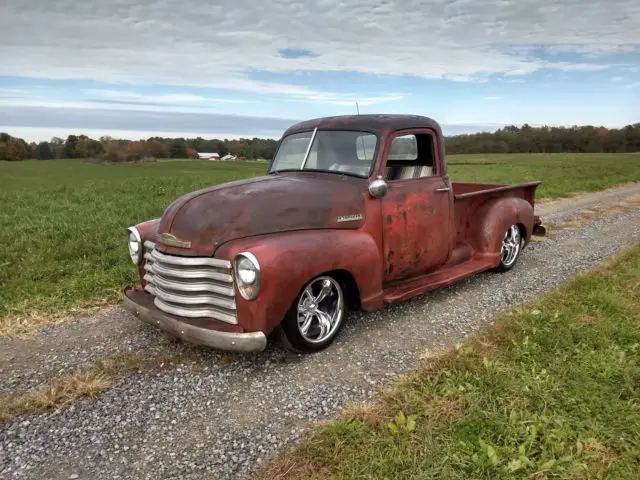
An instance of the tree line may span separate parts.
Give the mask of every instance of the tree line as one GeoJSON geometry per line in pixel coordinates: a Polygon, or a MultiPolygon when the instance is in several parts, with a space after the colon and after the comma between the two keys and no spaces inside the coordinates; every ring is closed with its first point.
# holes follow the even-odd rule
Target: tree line
{"type": "Polygon", "coordinates": [[[640,122],[617,129],[609,129],[604,127],[584,126],[562,127],[532,127],[525,123],[520,127],[513,125],[507,126],[492,133],[480,133],[460,135],[446,138],[446,152],[454,154],[479,153],[615,153],[640,152],[640,122]]]}
{"type": "Polygon", "coordinates": [[[49,141],[27,143],[23,139],[14,137],[6,133],[0,133],[0,160],[15,161],[29,159],[49,160],[54,159],[85,158],[108,162],[124,162],[137,161],[147,158],[198,158],[197,153],[218,153],[221,157],[230,154],[240,158],[255,159],[268,159],[274,154],[277,140],[256,138],[248,139],[243,138],[230,140],[195,138],[174,138],[152,137],[140,140],[131,140],[117,139],[107,136],[101,137],[97,140],[84,135],[70,135],[64,140],[56,136],[49,141]]]}
{"type": "MultiPolygon", "coordinates": [[[[234,139],[174,138],[152,137],[145,140],[125,140],[104,136],[97,140],[84,135],[69,135],[65,140],[55,137],[48,141],[28,143],[7,133],[0,133],[0,160],[87,158],[110,162],[137,161],[146,158],[197,158],[197,152],[215,152],[223,156],[228,154],[247,159],[270,159],[274,154],[277,144],[276,140],[256,138],[248,139],[234,139]]],[[[557,127],[532,127],[527,124],[520,126],[510,125],[493,132],[486,132],[445,137],[446,152],[453,154],[476,153],[613,153],[640,152],[640,122],[617,129],[589,126],[557,127]]]]}

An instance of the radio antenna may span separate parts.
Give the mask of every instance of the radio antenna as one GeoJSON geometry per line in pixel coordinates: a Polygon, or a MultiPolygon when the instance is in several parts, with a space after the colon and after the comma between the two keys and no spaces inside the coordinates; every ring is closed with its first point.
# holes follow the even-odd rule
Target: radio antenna
{"type": "Polygon", "coordinates": [[[355,103],[356,103],[357,114],[360,115],[359,108],[357,100],[355,103]]]}

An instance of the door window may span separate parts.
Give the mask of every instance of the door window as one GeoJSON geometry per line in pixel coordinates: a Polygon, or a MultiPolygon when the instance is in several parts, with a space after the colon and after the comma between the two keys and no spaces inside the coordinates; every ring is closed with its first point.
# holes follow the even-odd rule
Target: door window
{"type": "Polygon", "coordinates": [[[385,178],[389,181],[398,181],[418,178],[436,175],[435,169],[433,141],[432,135],[426,134],[409,134],[395,137],[392,141],[387,160],[385,172],[385,178]]]}

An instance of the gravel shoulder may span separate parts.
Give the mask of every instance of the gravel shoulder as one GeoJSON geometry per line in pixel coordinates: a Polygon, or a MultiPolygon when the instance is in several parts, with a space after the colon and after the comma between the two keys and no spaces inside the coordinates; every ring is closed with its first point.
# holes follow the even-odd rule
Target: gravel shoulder
{"type": "Polygon", "coordinates": [[[544,200],[537,203],[535,207],[536,214],[555,221],[567,219],[578,214],[585,209],[591,209],[615,204],[629,198],[637,197],[640,193],[640,184],[636,183],[631,183],[602,191],[581,194],[570,197],[552,200],[544,200]]]}
{"type": "MultiPolygon", "coordinates": [[[[525,301],[640,240],[640,207],[588,222],[576,230],[563,230],[544,241],[531,243],[516,268],[504,274],[486,273],[461,283],[370,314],[352,314],[332,348],[314,355],[302,356],[289,353],[274,343],[265,352],[243,356],[209,351],[182,344],[167,344],[159,332],[133,319],[118,308],[41,331],[29,340],[0,340],[0,386],[6,391],[32,387],[49,377],[109,353],[142,349],[166,350],[185,360],[170,371],[136,374],[123,379],[98,400],[77,402],[72,407],[51,413],[28,415],[0,425],[0,475],[4,478],[110,478],[122,476],[138,478],[240,478],[287,442],[295,440],[310,422],[328,417],[349,403],[369,398],[390,380],[417,365],[421,353],[447,348],[486,325],[495,311],[525,301]]],[[[629,196],[640,194],[640,185],[589,195],[588,201],[579,196],[580,207],[574,208],[576,198],[541,203],[535,210],[548,221],[563,220],[581,210],[618,202],[629,196]]]]}

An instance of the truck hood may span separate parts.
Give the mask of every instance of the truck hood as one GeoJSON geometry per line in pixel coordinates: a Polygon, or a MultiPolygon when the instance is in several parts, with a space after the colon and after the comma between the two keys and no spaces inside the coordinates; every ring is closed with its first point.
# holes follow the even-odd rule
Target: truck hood
{"type": "Polygon", "coordinates": [[[237,181],[210,187],[184,195],[172,203],[165,211],[160,221],[156,242],[157,248],[162,251],[182,255],[212,255],[219,246],[228,241],[244,237],[297,230],[334,228],[343,229],[357,229],[364,223],[364,198],[367,180],[337,174],[313,172],[288,172],[237,181]]]}

